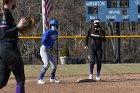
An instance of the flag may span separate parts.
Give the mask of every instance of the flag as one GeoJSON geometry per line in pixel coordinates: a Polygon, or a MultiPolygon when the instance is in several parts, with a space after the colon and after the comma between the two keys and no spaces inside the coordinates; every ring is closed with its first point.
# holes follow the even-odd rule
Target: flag
{"type": "Polygon", "coordinates": [[[45,0],[44,4],[45,2],[44,6],[45,12],[45,16],[47,16],[48,18],[51,8],[52,10],[52,5],[50,1],[51,0],[45,0]]]}
{"type": "MultiPolygon", "coordinates": [[[[43,0],[42,5],[43,19],[43,26],[44,24],[43,28],[45,31],[46,27],[50,26],[49,25],[48,19],[51,9],[52,11],[52,7],[51,0],[43,0]]],[[[44,32],[44,31],[43,30],[43,32],[44,32]]]]}

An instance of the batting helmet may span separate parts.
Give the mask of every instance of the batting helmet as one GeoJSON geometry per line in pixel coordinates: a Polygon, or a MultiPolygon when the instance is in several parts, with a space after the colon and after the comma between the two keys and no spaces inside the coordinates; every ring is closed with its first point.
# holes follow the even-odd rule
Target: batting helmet
{"type": "Polygon", "coordinates": [[[58,25],[58,21],[54,19],[50,21],[50,25],[58,25]]]}

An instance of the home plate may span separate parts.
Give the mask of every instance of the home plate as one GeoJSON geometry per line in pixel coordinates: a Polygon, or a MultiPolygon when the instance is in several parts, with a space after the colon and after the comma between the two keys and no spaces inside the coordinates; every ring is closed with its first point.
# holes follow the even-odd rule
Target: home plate
{"type": "Polygon", "coordinates": [[[95,80],[91,79],[79,79],[75,82],[79,83],[86,82],[95,82],[95,80]]]}

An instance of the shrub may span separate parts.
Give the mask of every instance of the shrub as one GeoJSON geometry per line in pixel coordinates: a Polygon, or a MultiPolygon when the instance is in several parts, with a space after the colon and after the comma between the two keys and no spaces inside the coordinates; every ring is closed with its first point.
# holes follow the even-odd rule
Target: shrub
{"type": "Polygon", "coordinates": [[[65,46],[60,50],[60,56],[62,57],[66,56],[69,57],[70,56],[69,53],[68,44],[63,45],[65,46]]]}

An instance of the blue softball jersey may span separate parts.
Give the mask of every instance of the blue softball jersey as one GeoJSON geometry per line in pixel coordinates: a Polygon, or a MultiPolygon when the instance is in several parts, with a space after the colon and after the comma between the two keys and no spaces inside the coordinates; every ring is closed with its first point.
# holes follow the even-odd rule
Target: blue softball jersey
{"type": "Polygon", "coordinates": [[[53,48],[54,44],[57,39],[58,35],[58,31],[52,31],[50,28],[49,30],[45,32],[42,38],[42,42],[41,40],[42,44],[43,45],[47,48],[53,48]]]}

